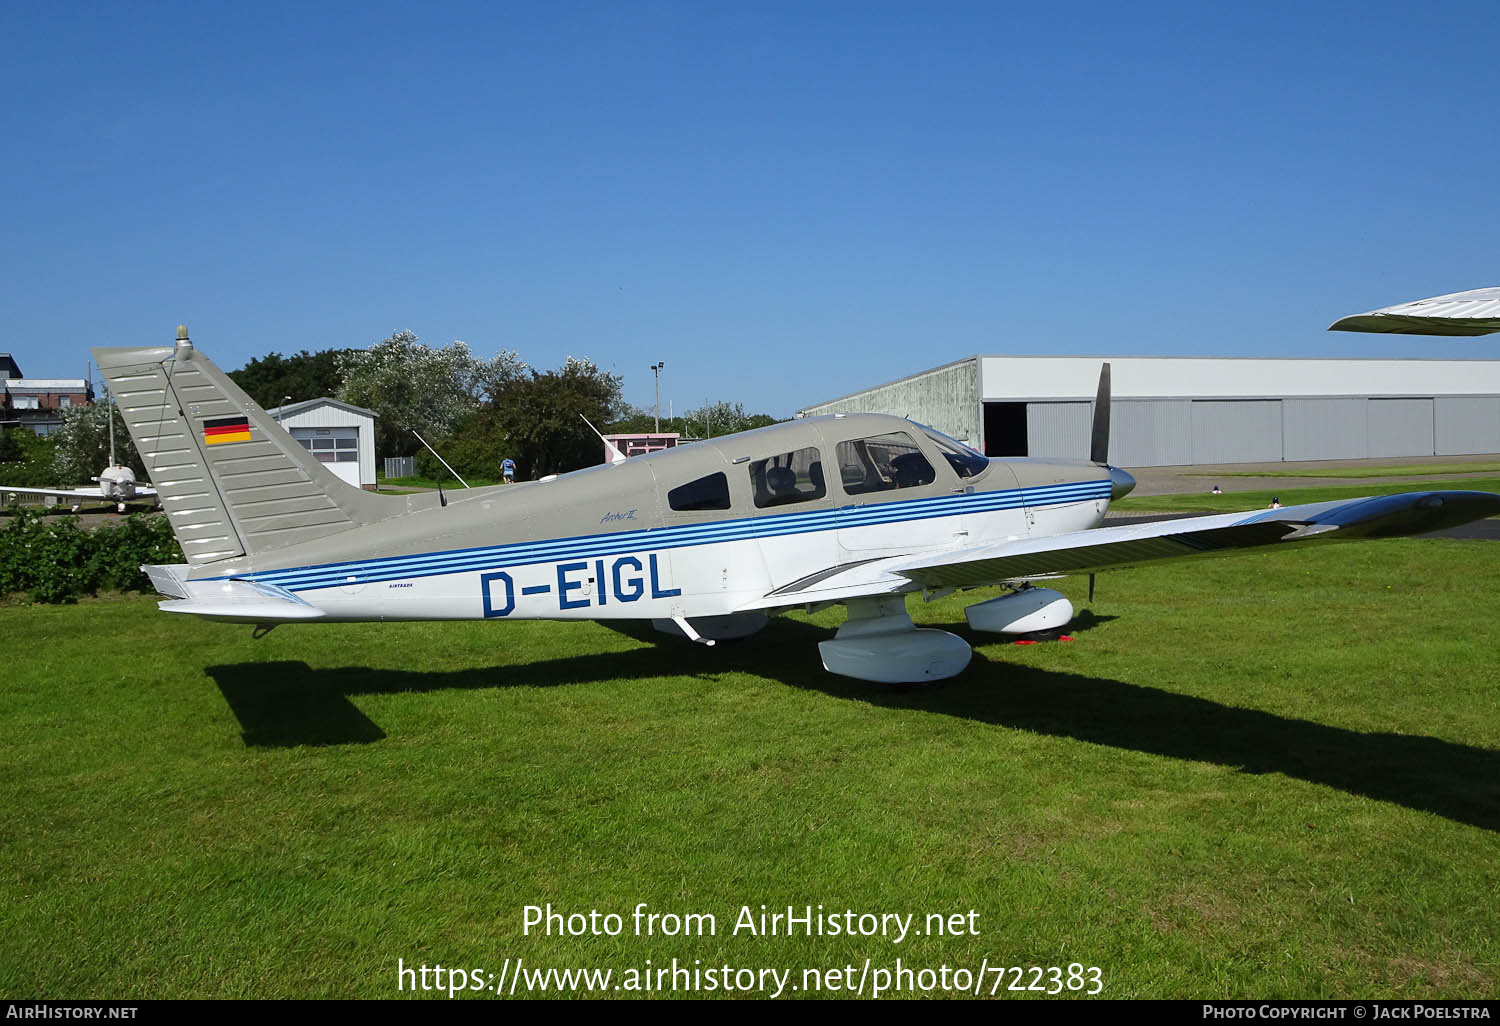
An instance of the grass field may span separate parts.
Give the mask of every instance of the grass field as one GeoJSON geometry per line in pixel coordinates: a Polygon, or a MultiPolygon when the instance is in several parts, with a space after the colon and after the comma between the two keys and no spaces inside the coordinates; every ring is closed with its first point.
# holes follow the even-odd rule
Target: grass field
{"type": "Polygon", "coordinates": [[[1367,482],[1351,485],[1325,485],[1297,488],[1284,488],[1226,493],[1214,495],[1209,491],[1145,496],[1129,495],[1110,504],[1111,511],[1126,514],[1165,512],[1190,512],[1201,513],[1241,511],[1267,507],[1273,497],[1277,497],[1283,506],[1340,499],[1430,490],[1454,490],[1500,492],[1500,478],[1465,479],[1391,483],[1367,482]]]}
{"type": "MultiPolygon", "coordinates": [[[[1099,965],[1106,996],[1493,997],[1500,989],[1500,667],[1493,640],[1500,550],[1487,543],[1420,539],[1306,548],[1103,575],[1071,642],[1018,647],[967,632],[958,595],[912,611],[977,643],[970,669],[939,689],[890,689],[823,674],[815,650],[841,614],[781,618],[752,640],[707,649],[635,629],[555,623],[288,626],[253,641],[248,628],[170,617],[145,597],[0,609],[10,659],[1,696],[0,993],[10,997],[396,996],[396,961],[498,970],[508,956],[535,968],[690,963],[752,967],[874,966],[1099,965]],[[741,905],[865,912],[977,912],[978,936],[764,938],[730,934],[741,905]],[[549,902],[561,911],[714,913],[716,937],[523,937],[522,906],[549,902]]],[[[1082,584],[1063,584],[1082,607],[1082,584]]]]}
{"type": "MultiPolygon", "coordinates": [[[[398,478],[388,478],[378,475],[379,486],[382,492],[390,490],[400,494],[401,489],[420,489],[431,490],[440,487],[450,491],[463,489],[464,485],[452,477],[448,477],[441,480],[418,475],[398,478]]],[[[481,487],[502,483],[497,479],[491,479],[484,477],[464,478],[469,487],[481,487]]]]}

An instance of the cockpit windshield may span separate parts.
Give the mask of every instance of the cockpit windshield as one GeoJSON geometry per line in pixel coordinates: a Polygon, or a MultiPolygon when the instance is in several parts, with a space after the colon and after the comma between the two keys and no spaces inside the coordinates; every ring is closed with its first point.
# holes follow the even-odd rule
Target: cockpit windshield
{"type": "Polygon", "coordinates": [[[925,425],[917,424],[938,447],[942,454],[960,478],[971,478],[981,473],[987,468],[988,460],[984,455],[945,434],[925,425]]]}

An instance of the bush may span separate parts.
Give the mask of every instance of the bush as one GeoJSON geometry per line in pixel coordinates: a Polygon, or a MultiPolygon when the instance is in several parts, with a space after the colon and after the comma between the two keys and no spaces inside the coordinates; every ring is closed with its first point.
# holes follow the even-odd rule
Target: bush
{"type": "Polygon", "coordinates": [[[0,533],[0,594],[27,593],[33,601],[51,603],[75,602],[79,597],[105,590],[151,590],[147,576],[139,569],[140,565],[177,563],[185,561],[164,516],[133,514],[119,524],[106,524],[95,530],[84,530],[74,518],[43,517],[33,512],[20,512],[0,533]]]}

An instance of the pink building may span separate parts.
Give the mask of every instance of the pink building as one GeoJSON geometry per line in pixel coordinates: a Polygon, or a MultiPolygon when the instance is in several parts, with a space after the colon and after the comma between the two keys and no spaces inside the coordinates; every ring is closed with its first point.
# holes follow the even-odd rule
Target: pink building
{"type": "MultiPolygon", "coordinates": [[[[628,457],[635,456],[677,447],[680,437],[678,433],[664,433],[660,434],[619,434],[605,435],[604,438],[615,446],[628,457]]],[[[605,463],[609,461],[610,454],[606,447],[604,454],[605,463]]]]}

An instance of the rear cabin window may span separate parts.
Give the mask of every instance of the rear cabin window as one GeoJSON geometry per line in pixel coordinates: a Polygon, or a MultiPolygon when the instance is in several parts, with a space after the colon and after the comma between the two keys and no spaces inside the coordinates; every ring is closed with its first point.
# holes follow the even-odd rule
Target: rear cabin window
{"type": "Polygon", "coordinates": [[[934,469],[911,436],[903,432],[892,433],[838,443],[837,452],[841,481],[847,494],[854,495],[927,485],[935,480],[934,469]]]}
{"type": "Polygon", "coordinates": [[[669,490],[668,495],[669,507],[675,511],[726,510],[731,506],[727,478],[724,472],[718,472],[669,490]]]}
{"type": "Polygon", "coordinates": [[[764,459],[748,464],[755,504],[759,509],[822,499],[827,494],[820,453],[817,449],[809,447],[764,459]]]}

